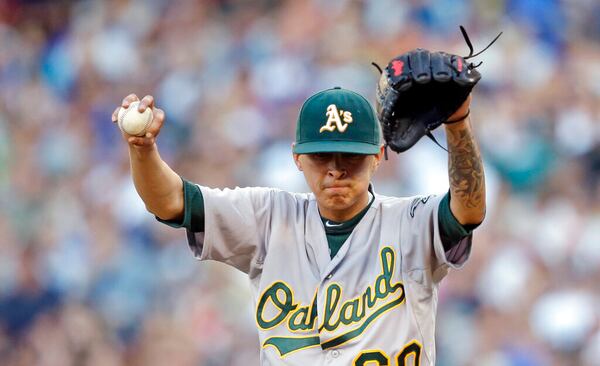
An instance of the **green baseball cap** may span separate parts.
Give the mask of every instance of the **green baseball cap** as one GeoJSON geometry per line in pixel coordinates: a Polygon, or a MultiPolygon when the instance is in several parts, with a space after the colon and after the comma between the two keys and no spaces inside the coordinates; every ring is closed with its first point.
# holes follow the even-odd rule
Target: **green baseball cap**
{"type": "Polygon", "coordinates": [[[372,107],[368,101],[358,93],[338,87],[334,87],[314,94],[305,101],[300,111],[296,127],[296,139],[293,152],[299,154],[304,154],[324,152],[340,152],[362,154],[376,154],[380,152],[381,138],[380,125],[372,107]]]}

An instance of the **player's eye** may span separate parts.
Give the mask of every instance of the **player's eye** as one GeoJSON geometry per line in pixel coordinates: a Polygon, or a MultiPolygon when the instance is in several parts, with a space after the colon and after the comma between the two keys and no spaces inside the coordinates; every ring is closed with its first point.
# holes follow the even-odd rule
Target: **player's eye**
{"type": "Polygon", "coordinates": [[[366,155],[350,153],[346,153],[344,154],[343,155],[343,159],[346,160],[353,162],[357,162],[362,160],[365,156],[366,155]]]}
{"type": "Polygon", "coordinates": [[[330,153],[313,153],[315,154],[311,154],[311,157],[316,160],[322,161],[329,160],[332,156],[332,154],[330,153]]]}

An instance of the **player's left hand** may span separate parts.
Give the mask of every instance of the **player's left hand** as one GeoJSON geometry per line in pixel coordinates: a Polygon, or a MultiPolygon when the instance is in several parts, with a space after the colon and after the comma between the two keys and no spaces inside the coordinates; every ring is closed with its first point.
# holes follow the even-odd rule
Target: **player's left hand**
{"type": "MultiPolygon", "coordinates": [[[[384,70],[374,64],[381,72],[376,94],[376,109],[387,147],[398,153],[408,150],[423,136],[427,136],[436,142],[431,132],[442,124],[460,123],[468,117],[472,90],[482,77],[477,68],[482,63],[474,64],[467,60],[478,55],[486,49],[474,54],[472,45],[462,25],[461,31],[470,49],[469,56],[461,56],[444,52],[434,52],[419,48],[402,54],[392,59],[384,70]]],[[[488,47],[500,36],[499,34],[488,47]]]]}
{"type": "Polygon", "coordinates": [[[459,119],[465,115],[458,115],[462,110],[473,88],[482,77],[473,65],[467,62],[463,57],[442,52],[433,52],[423,49],[417,49],[399,55],[390,61],[381,76],[377,89],[376,107],[386,145],[394,151],[399,153],[409,149],[423,136],[431,136],[431,132],[442,124],[455,122],[451,117],[456,114],[459,119]]]}

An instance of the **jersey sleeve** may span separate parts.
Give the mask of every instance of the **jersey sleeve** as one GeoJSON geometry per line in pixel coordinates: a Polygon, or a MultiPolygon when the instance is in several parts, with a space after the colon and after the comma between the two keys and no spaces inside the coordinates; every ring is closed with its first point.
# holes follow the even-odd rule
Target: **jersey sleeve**
{"type": "Polygon", "coordinates": [[[197,232],[187,229],[188,242],[196,258],[203,260],[214,260],[228,264],[250,275],[261,266],[267,249],[265,244],[270,226],[273,190],[266,188],[253,188],[215,189],[199,186],[202,195],[204,207],[204,231],[197,232]]]}
{"type": "Polygon", "coordinates": [[[447,273],[449,268],[457,269],[462,267],[469,257],[472,243],[472,234],[470,233],[461,239],[448,250],[445,250],[442,241],[438,212],[443,196],[431,196],[415,197],[411,198],[403,213],[403,223],[401,229],[401,244],[403,256],[404,271],[429,272],[432,282],[439,282],[447,273]]]}
{"type": "Polygon", "coordinates": [[[204,203],[202,194],[199,186],[187,180],[182,178],[184,198],[184,213],[182,219],[168,220],[164,220],[155,215],[155,218],[160,222],[174,228],[185,228],[189,231],[194,232],[200,232],[204,231],[204,203]]]}

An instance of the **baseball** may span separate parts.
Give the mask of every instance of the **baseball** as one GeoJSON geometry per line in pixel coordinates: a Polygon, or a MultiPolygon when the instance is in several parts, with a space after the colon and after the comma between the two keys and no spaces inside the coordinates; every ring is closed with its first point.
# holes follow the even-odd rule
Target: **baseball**
{"type": "Polygon", "coordinates": [[[139,101],[135,101],[130,104],[128,108],[120,108],[118,115],[118,124],[121,130],[129,135],[138,136],[144,136],[153,118],[153,114],[151,108],[147,108],[142,114],[138,110],[139,101]]]}

